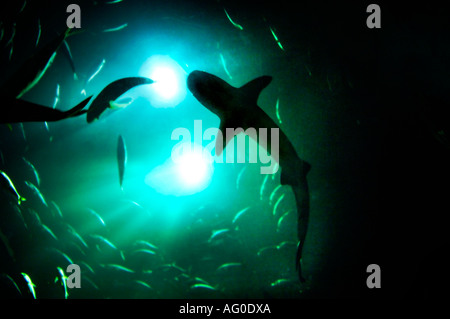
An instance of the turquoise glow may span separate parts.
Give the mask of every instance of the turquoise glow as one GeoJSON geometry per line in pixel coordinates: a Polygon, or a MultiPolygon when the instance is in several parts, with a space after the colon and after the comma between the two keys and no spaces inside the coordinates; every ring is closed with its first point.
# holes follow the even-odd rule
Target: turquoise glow
{"type": "Polygon", "coordinates": [[[210,184],[213,173],[213,164],[211,160],[206,157],[203,147],[195,144],[186,143],[176,147],[182,148],[182,151],[176,151],[177,155],[169,158],[161,165],[153,169],[145,178],[145,183],[160,193],[167,195],[183,196],[195,194],[205,189],[210,184]]]}
{"type": "Polygon", "coordinates": [[[153,106],[158,108],[165,107],[174,107],[183,101],[187,93],[185,84],[187,74],[179,64],[167,55],[153,55],[144,62],[139,71],[139,75],[150,78],[156,82],[148,87],[144,93],[145,97],[150,101],[153,106]]]}

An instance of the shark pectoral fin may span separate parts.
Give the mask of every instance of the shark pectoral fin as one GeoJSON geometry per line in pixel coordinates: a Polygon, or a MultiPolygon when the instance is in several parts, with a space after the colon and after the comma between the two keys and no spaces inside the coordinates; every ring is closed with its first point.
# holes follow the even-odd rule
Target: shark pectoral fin
{"type": "Polygon", "coordinates": [[[261,76],[247,83],[241,87],[240,88],[241,91],[244,92],[244,95],[249,97],[250,99],[256,103],[260,93],[263,89],[269,85],[272,80],[272,76],[261,76]]]}
{"type": "MultiPolygon", "coordinates": [[[[221,121],[220,124],[218,133],[216,137],[215,150],[216,157],[222,155],[224,149],[229,141],[230,140],[224,140],[224,135],[223,137],[226,128],[225,123],[225,121],[221,121]]],[[[225,133],[225,137],[226,139],[226,135],[225,133]]]]}
{"type": "MultiPolygon", "coordinates": [[[[222,155],[223,151],[225,147],[225,143],[223,139],[224,138],[218,138],[218,136],[216,136],[215,151],[215,155],[218,156],[222,155]]],[[[221,132],[220,130],[219,134],[221,132]]]]}
{"type": "Polygon", "coordinates": [[[233,116],[228,116],[220,122],[219,132],[216,138],[215,150],[216,156],[220,156],[225,148],[228,144],[234,137],[236,133],[240,133],[242,131],[236,131],[237,128],[242,128],[242,126],[245,126],[243,129],[245,130],[247,128],[242,122],[235,121],[233,116]]]}

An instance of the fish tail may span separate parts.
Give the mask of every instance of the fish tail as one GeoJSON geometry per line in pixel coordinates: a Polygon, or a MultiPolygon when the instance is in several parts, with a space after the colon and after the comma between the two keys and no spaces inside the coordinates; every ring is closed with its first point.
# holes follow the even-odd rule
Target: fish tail
{"type": "Polygon", "coordinates": [[[74,107],[64,112],[67,118],[68,117],[73,117],[81,115],[87,112],[84,110],[82,110],[89,102],[92,97],[92,95],[87,98],[74,107]]]}
{"type": "Polygon", "coordinates": [[[296,184],[291,184],[292,189],[294,193],[295,197],[298,218],[297,219],[297,234],[299,241],[297,248],[296,263],[296,269],[298,272],[299,278],[301,282],[305,282],[302,272],[301,262],[304,243],[306,236],[309,222],[310,208],[310,198],[308,185],[306,175],[309,171],[311,167],[306,161],[302,161],[302,172],[300,177],[296,184]]]}
{"type": "Polygon", "coordinates": [[[300,282],[304,283],[306,280],[302,275],[302,271],[301,258],[303,245],[302,241],[299,241],[297,249],[296,260],[296,270],[298,273],[299,278],[300,282]]]}

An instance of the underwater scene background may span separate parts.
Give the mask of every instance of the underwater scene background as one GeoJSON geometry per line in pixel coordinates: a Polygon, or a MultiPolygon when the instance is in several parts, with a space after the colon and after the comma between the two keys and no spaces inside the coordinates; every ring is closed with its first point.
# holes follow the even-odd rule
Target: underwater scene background
{"type": "MultiPolygon", "coordinates": [[[[449,69],[448,18],[432,3],[415,6],[379,2],[382,14],[382,29],[369,29],[366,25],[368,2],[262,1],[27,1],[1,3],[0,85],[4,85],[29,57],[66,30],[67,6],[74,2],[81,8],[81,29],[68,37],[40,81],[20,99],[65,111],[119,78],[139,76],[151,78],[155,83],[132,88],[116,102],[127,106],[107,109],[97,121],[88,124],[84,115],[55,122],[4,123],[0,128],[0,170],[8,175],[18,193],[27,200],[19,203],[3,180],[0,195],[0,295],[12,298],[371,298],[435,297],[444,268],[442,258],[445,248],[443,215],[448,211],[449,144],[448,139],[448,73],[449,69]],[[312,165],[308,178],[310,194],[310,218],[302,259],[304,283],[300,283],[295,267],[297,240],[297,209],[291,188],[280,185],[280,171],[273,175],[260,175],[260,163],[234,163],[199,164],[197,159],[180,169],[169,164],[173,147],[180,141],[170,138],[176,128],[188,128],[194,137],[194,120],[201,120],[203,129],[220,126],[218,117],[200,104],[186,88],[186,77],[194,70],[208,71],[238,88],[258,76],[269,75],[274,79],[258,98],[258,105],[282,128],[300,157],[312,165]],[[68,288],[64,285],[69,263],[81,266],[81,288],[68,288]],[[366,284],[368,264],[381,266],[382,289],[369,289],[366,284]],[[117,147],[119,135],[126,144],[126,163],[122,186],[119,182],[117,147]]],[[[0,117],[8,112],[9,105],[2,102],[0,117]]],[[[202,140],[203,148],[211,141],[202,140]]]]}

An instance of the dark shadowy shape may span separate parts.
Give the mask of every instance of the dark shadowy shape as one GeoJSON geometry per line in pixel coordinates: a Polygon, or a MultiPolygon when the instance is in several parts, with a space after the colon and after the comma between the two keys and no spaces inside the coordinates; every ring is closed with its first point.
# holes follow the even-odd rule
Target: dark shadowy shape
{"type": "Polygon", "coordinates": [[[115,81],[111,83],[102,90],[94,99],[87,112],[87,122],[90,123],[99,118],[102,113],[107,109],[111,107],[111,103],[127,91],[136,86],[153,83],[154,81],[148,78],[142,77],[127,77],[115,81]]]}
{"type": "Polygon", "coordinates": [[[0,116],[0,123],[6,124],[7,123],[30,122],[47,122],[58,121],[64,119],[81,115],[87,112],[83,109],[88,103],[92,96],[90,96],[74,107],[66,111],[62,111],[37,104],[14,98],[6,98],[6,101],[2,101],[4,107],[7,106],[7,110],[0,116]]]}
{"type": "MultiPolygon", "coordinates": [[[[279,127],[257,104],[257,99],[260,93],[271,81],[271,76],[262,76],[251,81],[239,88],[233,87],[221,79],[211,74],[200,71],[194,71],[188,75],[187,84],[188,88],[201,103],[220,118],[220,130],[223,135],[227,128],[241,128],[245,130],[249,128],[265,128],[269,129],[274,128],[279,128],[279,159],[277,159],[282,170],[281,175],[281,185],[291,185],[295,197],[298,215],[298,222],[297,229],[299,242],[297,248],[296,265],[299,275],[300,281],[304,282],[301,269],[301,258],[309,220],[309,191],[306,176],[310,169],[310,164],[300,159],[290,141],[279,127]]],[[[223,147],[219,138],[216,142],[216,154],[218,156],[232,137],[228,136],[223,141],[223,147]]],[[[271,147],[270,134],[268,134],[266,150],[270,153],[271,147]]]]}

